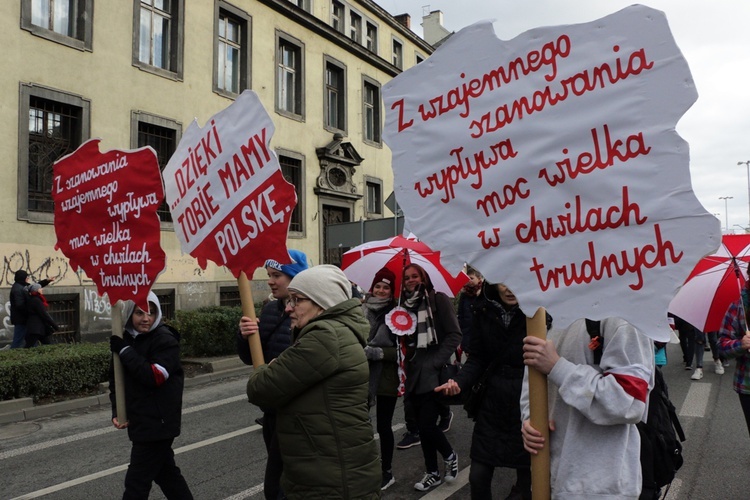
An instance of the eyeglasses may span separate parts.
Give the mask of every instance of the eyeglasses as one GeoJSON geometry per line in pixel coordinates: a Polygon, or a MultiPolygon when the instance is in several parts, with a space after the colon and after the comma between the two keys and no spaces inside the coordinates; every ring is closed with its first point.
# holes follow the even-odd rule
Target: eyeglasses
{"type": "Polygon", "coordinates": [[[301,301],[312,301],[310,298],[302,297],[289,296],[285,301],[285,306],[288,307],[295,308],[297,304],[301,301]]]}

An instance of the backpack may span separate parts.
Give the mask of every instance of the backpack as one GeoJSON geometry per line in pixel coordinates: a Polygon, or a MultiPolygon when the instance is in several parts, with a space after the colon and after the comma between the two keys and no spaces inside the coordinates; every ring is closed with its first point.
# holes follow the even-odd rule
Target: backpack
{"type": "MultiPolygon", "coordinates": [[[[681,425],[677,416],[675,407],[669,398],[667,386],[660,368],[655,367],[655,385],[649,394],[647,422],[639,422],[637,426],[641,440],[641,452],[640,457],[643,481],[640,500],[649,500],[659,498],[661,488],[670,484],[683,463],[682,444],[686,439],[681,425]]],[[[594,353],[595,364],[600,364],[603,348],[603,338],[600,331],[600,322],[586,319],[587,332],[591,338],[590,346],[594,353]]]]}

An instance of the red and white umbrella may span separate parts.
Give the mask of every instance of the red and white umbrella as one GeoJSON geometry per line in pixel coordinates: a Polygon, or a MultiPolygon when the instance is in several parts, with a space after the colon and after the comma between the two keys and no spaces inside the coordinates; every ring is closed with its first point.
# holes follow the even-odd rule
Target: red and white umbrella
{"type": "Polygon", "coordinates": [[[750,234],[723,235],[722,243],[717,252],[700,260],[693,270],[680,290],[671,302],[668,310],[704,332],[718,331],[728,306],[739,298],[747,276],[747,267],[750,262],[750,234]]]}
{"type": "Polygon", "coordinates": [[[388,267],[396,275],[396,282],[394,288],[394,296],[399,296],[402,278],[404,267],[412,263],[420,265],[428,274],[436,291],[440,291],[454,297],[468,281],[468,277],[463,271],[453,277],[440,263],[440,252],[432,249],[412,235],[406,236],[397,236],[383,240],[368,242],[353,248],[343,254],[341,267],[348,279],[368,291],[376,273],[383,267],[388,267]]]}

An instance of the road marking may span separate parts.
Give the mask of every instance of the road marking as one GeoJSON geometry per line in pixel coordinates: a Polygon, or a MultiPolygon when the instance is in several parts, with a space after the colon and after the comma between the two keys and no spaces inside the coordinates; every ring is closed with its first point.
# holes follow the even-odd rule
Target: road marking
{"type": "Polygon", "coordinates": [[[706,383],[692,382],[680,411],[679,415],[687,417],[698,417],[702,418],[706,416],[707,406],[712,386],[712,383],[706,383]]]}
{"type": "MultiPolygon", "coordinates": [[[[7,451],[0,453],[0,460],[8,459],[13,457],[47,449],[52,447],[70,443],[113,432],[119,430],[112,426],[107,427],[52,440],[7,451]]],[[[248,399],[247,396],[235,396],[208,403],[194,406],[183,410],[184,415],[248,399]]]]}
{"type": "MultiPolygon", "coordinates": [[[[37,498],[46,495],[104,477],[126,470],[129,464],[125,464],[84,476],[39,490],[17,497],[11,500],[24,500],[37,498]]],[[[174,454],[176,455],[240,436],[261,429],[260,425],[254,425],[248,428],[243,429],[181,447],[174,450],[174,454]]]]}

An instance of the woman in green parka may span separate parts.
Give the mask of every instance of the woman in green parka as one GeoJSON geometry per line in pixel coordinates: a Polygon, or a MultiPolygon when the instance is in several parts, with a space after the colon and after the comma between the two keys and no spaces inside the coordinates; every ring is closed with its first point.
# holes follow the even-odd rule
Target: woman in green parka
{"type": "Polygon", "coordinates": [[[277,408],[277,433],[284,466],[281,481],[283,491],[288,499],[379,499],[381,478],[378,452],[369,418],[367,406],[369,370],[364,351],[369,325],[362,312],[360,300],[351,298],[351,283],[337,266],[321,265],[299,272],[290,283],[286,309],[291,319],[293,344],[269,364],[258,367],[248,381],[247,392],[250,402],[259,406],[277,408]]]}

